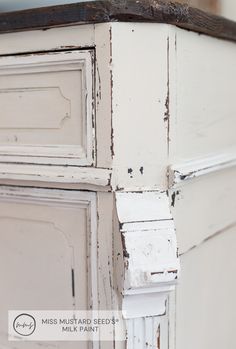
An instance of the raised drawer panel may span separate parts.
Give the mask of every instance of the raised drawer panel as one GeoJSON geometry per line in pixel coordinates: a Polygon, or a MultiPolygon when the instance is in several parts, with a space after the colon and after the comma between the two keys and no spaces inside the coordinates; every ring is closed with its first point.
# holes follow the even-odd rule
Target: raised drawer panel
{"type": "Polygon", "coordinates": [[[93,165],[93,115],[92,108],[93,86],[92,51],[66,51],[62,52],[6,57],[0,58],[0,104],[1,108],[0,129],[0,160],[5,161],[24,162],[48,164],[93,165]]]}

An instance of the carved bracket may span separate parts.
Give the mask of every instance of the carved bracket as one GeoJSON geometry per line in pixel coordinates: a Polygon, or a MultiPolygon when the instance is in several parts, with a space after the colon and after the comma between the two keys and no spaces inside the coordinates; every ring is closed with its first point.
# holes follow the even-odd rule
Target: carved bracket
{"type": "Polygon", "coordinates": [[[122,236],[124,263],[125,267],[123,296],[124,294],[123,308],[126,312],[125,317],[130,318],[145,316],[163,315],[166,310],[166,302],[169,291],[173,290],[179,274],[180,266],[178,257],[176,237],[174,223],[171,215],[169,199],[166,192],[145,192],[143,193],[116,193],[116,199],[118,216],[120,224],[120,231],[122,236]]]}

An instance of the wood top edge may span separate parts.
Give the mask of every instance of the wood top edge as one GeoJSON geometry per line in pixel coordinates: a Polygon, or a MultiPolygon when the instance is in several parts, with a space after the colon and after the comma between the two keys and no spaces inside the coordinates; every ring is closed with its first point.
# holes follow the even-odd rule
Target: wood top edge
{"type": "Polygon", "coordinates": [[[61,5],[11,12],[0,13],[0,34],[4,33],[29,30],[46,29],[61,26],[65,26],[79,24],[88,24],[112,22],[116,21],[125,22],[139,22],[164,23],[173,25],[207,35],[236,42],[236,22],[211,14],[205,12],[187,5],[173,2],[167,3],[161,0],[123,0],[115,1],[96,1],[76,3],[65,5],[61,5]]]}

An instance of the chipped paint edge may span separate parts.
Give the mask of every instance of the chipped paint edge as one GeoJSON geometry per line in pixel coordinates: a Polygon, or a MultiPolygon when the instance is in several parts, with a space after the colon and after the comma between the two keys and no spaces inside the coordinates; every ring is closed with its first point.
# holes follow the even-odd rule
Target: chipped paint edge
{"type": "Polygon", "coordinates": [[[70,166],[65,167],[63,166],[54,166],[18,164],[4,164],[2,163],[0,167],[0,180],[9,180],[20,181],[18,180],[27,181],[45,182],[52,183],[77,184],[86,184],[95,185],[103,187],[107,187],[110,186],[111,176],[112,172],[110,169],[94,168],[89,168],[70,166]]]}
{"type": "Polygon", "coordinates": [[[223,154],[219,156],[214,156],[200,159],[186,162],[181,164],[172,165],[168,168],[169,186],[171,188],[175,187],[187,181],[192,180],[196,178],[204,176],[214,172],[232,168],[236,166],[236,151],[227,154],[223,154]]]}

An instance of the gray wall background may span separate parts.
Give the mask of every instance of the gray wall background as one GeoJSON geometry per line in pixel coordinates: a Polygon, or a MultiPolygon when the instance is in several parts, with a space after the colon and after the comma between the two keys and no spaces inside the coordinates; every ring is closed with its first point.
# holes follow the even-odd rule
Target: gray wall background
{"type": "MultiPolygon", "coordinates": [[[[10,11],[19,10],[23,9],[40,7],[53,5],[62,4],[74,3],[83,2],[80,0],[0,0],[0,10],[1,12],[6,11],[10,11]]],[[[85,1],[87,1],[87,0],[82,0],[85,1]]],[[[88,0],[88,1],[91,1],[92,0],[88,0]]]]}

